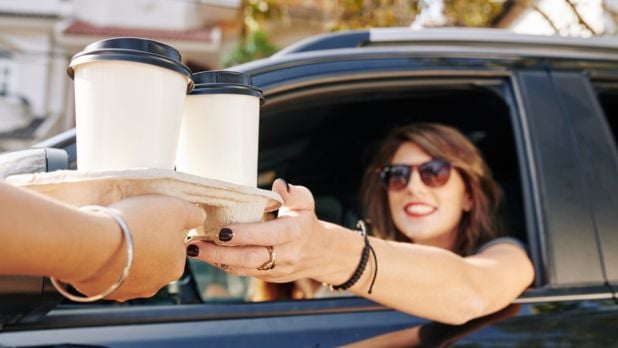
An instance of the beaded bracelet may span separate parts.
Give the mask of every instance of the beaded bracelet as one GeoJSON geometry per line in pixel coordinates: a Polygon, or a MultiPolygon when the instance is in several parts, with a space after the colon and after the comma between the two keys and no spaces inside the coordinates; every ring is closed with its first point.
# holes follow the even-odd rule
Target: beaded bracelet
{"type": "Polygon", "coordinates": [[[79,209],[84,210],[99,212],[97,211],[103,212],[111,216],[117,222],[121,229],[126,242],[127,256],[126,262],[123,270],[121,274],[114,284],[104,291],[96,295],[87,297],[81,297],[71,294],[65,289],[65,285],[53,277],[50,277],[50,281],[57,291],[65,297],[75,302],[92,302],[100,300],[111,294],[113,292],[123,283],[129,274],[133,259],[134,248],[133,241],[129,227],[121,216],[111,209],[104,207],[92,205],[93,206],[85,206],[79,209]]]}
{"type": "Polygon", "coordinates": [[[373,277],[368,291],[368,295],[372,293],[372,289],[375,282],[377,276],[378,268],[377,256],[372,246],[370,245],[366,228],[365,221],[359,220],[357,224],[358,232],[363,236],[365,244],[362,252],[360,261],[355,271],[349,279],[345,282],[339,285],[329,285],[330,289],[334,291],[343,291],[348,289],[354,285],[358,281],[362,275],[366,267],[369,257],[370,250],[374,258],[375,264],[375,268],[373,277]]]}

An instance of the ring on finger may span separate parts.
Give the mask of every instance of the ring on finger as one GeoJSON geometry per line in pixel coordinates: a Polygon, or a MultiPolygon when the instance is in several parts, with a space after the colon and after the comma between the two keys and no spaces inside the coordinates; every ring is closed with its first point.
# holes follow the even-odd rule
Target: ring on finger
{"type": "Polygon", "coordinates": [[[224,271],[228,270],[229,266],[228,264],[221,264],[215,263],[214,265],[220,269],[224,271]]]}
{"type": "Polygon", "coordinates": [[[266,246],[266,248],[269,254],[269,260],[257,268],[257,270],[265,271],[274,269],[276,265],[276,257],[273,246],[266,246]]]}

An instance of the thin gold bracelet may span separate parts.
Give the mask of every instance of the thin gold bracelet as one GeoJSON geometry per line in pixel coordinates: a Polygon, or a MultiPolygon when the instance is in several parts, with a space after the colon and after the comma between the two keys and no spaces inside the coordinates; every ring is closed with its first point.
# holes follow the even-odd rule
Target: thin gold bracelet
{"type": "Polygon", "coordinates": [[[127,257],[124,268],[121,274],[114,284],[104,291],[96,295],[87,297],[82,297],[71,294],[64,288],[67,286],[53,277],[49,277],[52,284],[60,294],[74,302],[92,302],[100,300],[111,294],[113,292],[118,289],[128,276],[133,262],[134,246],[132,236],[129,227],[121,216],[113,210],[109,208],[95,205],[81,207],[80,209],[83,210],[98,212],[103,212],[111,216],[118,224],[123,232],[124,240],[126,241],[127,257]]]}

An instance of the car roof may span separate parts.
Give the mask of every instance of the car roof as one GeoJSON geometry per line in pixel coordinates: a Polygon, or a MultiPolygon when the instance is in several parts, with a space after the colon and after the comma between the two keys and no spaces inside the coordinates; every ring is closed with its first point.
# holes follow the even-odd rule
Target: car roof
{"type": "Polygon", "coordinates": [[[395,43],[401,46],[410,46],[441,43],[456,43],[462,45],[475,45],[475,44],[508,46],[514,44],[522,44],[540,46],[606,49],[611,51],[618,52],[618,38],[608,36],[598,37],[571,37],[555,35],[534,35],[517,33],[506,29],[486,28],[455,28],[451,27],[439,28],[429,28],[417,30],[406,27],[394,27],[390,28],[374,28],[366,30],[346,31],[317,35],[300,41],[284,49],[274,56],[313,50],[356,47],[395,43]]]}
{"type": "Polygon", "coordinates": [[[429,55],[445,57],[524,57],[618,61],[618,38],[610,37],[596,37],[582,38],[553,35],[533,35],[516,33],[505,29],[485,28],[432,28],[417,30],[406,27],[395,27],[345,31],[317,35],[299,41],[283,49],[271,57],[235,67],[233,69],[249,72],[269,65],[303,60],[303,59],[335,57],[388,54],[415,55],[429,55]]]}

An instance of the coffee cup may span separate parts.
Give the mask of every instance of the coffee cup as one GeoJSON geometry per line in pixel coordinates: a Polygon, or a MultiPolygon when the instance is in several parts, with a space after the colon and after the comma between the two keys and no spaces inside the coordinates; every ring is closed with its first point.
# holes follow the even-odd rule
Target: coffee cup
{"type": "Polygon", "coordinates": [[[206,71],[193,74],[194,90],[187,95],[179,140],[176,169],[186,173],[252,187],[257,187],[257,171],[259,124],[259,114],[262,97],[262,92],[252,84],[250,76],[239,72],[221,70],[219,71],[206,71]]]}
{"type": "Polygon", "coordinates": [[[109,170],[133,168],[148,168],[173,169],[186,93],[194,88],[190,70],[181,63],[181,54],[175,49],[165,44],[148,39],[123,37],[108,39],[93,43],[73,57],[67,72],[74,81],[75,97],[77,166],[79,170],[109,170]]]}

